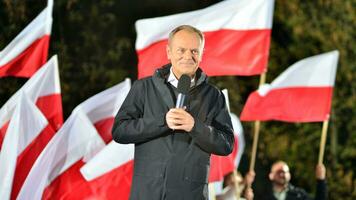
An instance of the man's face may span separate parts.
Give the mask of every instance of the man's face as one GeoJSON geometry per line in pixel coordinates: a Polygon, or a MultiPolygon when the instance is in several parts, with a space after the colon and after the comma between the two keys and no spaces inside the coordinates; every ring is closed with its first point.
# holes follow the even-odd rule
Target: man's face
{"type": "Polygon", "coordinates": [[[277,163],[273,165],[271,171],[269,175],[270,180],[274,183],[273,184],[281,186],[284,186],[288,184],[291,178],[291,175],[289,171],[289,167],[284,163],[277,163]]]}
{"type": "Polygon", "coordinates": [[[181,75],[185,74],[189,75],[193,77],[198,67],[201,60],[203,47],[202,46],[201,41],[199,37],[196,33],[185,30],[181,30],[175,34],[170,43],[167,47],[167,55],[172,64],[173,70],[174,75],[179,79],[181,75]]]}

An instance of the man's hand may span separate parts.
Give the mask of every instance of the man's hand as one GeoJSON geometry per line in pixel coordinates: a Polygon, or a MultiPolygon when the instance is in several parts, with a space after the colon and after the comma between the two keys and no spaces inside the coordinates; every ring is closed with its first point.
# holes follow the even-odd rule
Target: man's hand
{"type": "Polygon", "coordinates": [[[195,122],[193,117],[187,112],[182,108],[173,108],[169,110],[166,115],[166,122],[169,128],[175,130],[183,130],[187,132],[190,132],[194,126],[194,124],[195,122]]]}
{"type": "Polygon", "coordinates": [[[254,182],[255,176],[255,172],[254,170],[250,170],[245,176],[245,179],[244,180],[247,186],[247,187],[251,187],[253,182],[254,182]]]}
{"type": "Polygon", "coordinates": [[[254,193],[252,188],[251,187],[247,187],[244,192],[243,196],[244,196],[246,200],[253,200],[254,198],[254,193]]]}
{"type": "Polygon", "coordinates": [[[326,174],[326,170],[324,164],[318,164],[316,167],[316,178],[319,180],[325,180],[326,174]]]}

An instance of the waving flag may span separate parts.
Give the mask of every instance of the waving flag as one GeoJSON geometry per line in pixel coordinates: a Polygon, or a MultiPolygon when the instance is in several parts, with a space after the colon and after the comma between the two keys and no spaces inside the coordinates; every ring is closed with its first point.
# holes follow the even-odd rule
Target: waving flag
{"type": "Polygon", "coordinates": [[[21,93],[25,93],[32,102],[36,104],[39,109],[44,115],[47,119],[54,130],[58,130],[63,123],[62,106],[59,76],[58,69],[58,63],[57,56],[55,55],[25,83],[25,85],[20,89],[1,107],[0,112],[0,148],[4,138],[9,122],[14,112],[15,107],[21,95],[21,93]]]}
{"type": "Polygon", "coordinates": [[[206,39],[203,57],[201,64],[202,69],[210,76],[231,75],[254,75],[263,73],[267,70],[267,66],[269,51],[273,12],[274,0],[226,0],[206,8],[199,10],[167,16],[140,20],[136,22],[137,37],[136,44],[136,49],[138,56],[138,77],[141,78],[152,75],[155,69],[169,62],[166,55],[166,48],[169,32],[179,25],[187,24],[198,28],[203,31],[206,39]]]}
{"type": "Polygon", "coordinates": [[[0,52],[0,77],[10,76],[23,77],[31,77],[47,60],[48,50],[52,24],[52,18],[53,0],[49,0],[47,6],[25,29],[12,41],[0,52]]]}
{"type": "Polygon", "coordinates": [[[260,121],[273,120],[277,120],[291,122],[316,122],[328,119],[331,107],[332,94],[335,80],[339,51],[332,51],[304,59],[296,63],[291,66],[270,84],[265,84],[249,96],[246,104],[241,114],[241,120],[245,121],[262,120],[260,121]]]}
{"type": "Polygon", "coordinates": [[[8,128],[8,131],[5,137],[2,150],[0,156],[0,196],[4,199],[10,199],[10,193],[11,195],[11,199],[16,199],[17,194],[33,164],[40,153],[48,142],[50,138],[52,138],[54,134],[53,130],[46,119],[34,104],[23,92],[20,97],[8,128]]]}
{"type": "Polygon", "coordinates": [[[81,193],[77,191],[77,186],[87,181],[81,175],[79,169],[88,161],[100,150],[105,146],[104,140],[108,137],[101,133],[95,128],[97,123],[105,124],[110,127],[105,127],[101,130],[111,129],[112,124],[104,120],[111,120],[116,114],[130,89],[130,81],[128,78],[126,81],[111,88],[92,97],[76,107],[71,115],[61,128],[51,140],[36,161],[22,187],[17,199],[27,199],[30,197],[33,199],[61,199],[65,197],[70,198],[69,196],[75,197],[81,193]]]}
{"type": "Polygon", "coordinates": [[[81,199],[91,197],[89,198],[97,199],[101,198],[106,200],[125,199],[129,199],[131,185],[133,173],[134,145],[132,144],[119,144],[113,141],[100,152],[96,156],[80,169],[81,172],[87,181],[83,184],[79,185],[78,188],[82,191],[80,194],[76,194],[75,198],[81,199]]]}

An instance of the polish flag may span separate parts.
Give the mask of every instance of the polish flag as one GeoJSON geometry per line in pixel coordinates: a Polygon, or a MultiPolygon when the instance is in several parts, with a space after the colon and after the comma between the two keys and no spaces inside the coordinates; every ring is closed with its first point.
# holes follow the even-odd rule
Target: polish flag
{"type": "Polygon", "coordinates": [[[79,194],[72,195],[73,198],[82,199],[86,198],[114,200],[119,199],[129,199],[130,190],[132,181],[133,172],[134,144],[119,144],[113,141],[112,141],[100,152],[91,160],[80,169],[80,170],[86,181],[82,184],[78,186],[82,192],[79,194]]]}
{"type": "Polygon", "coordinates": [[[15,199],[25,179],[33,164],[50,139],[52,138],[55,132],[41,112],[29,98],[22,92],[17,103],[17,105],[9,125],[7,133],[4,140],[0,157],[0,196],[4,199],[15,199]]]}
{"type": "Polygon", "coordinates": [[[137,20],[136,24],[137,36],[136,45],[136,49],[138,56],[138,77],[141,78],[152,75],[155,69],[169,62],[166,55],[166,48],[169,32],[179,25],[185,24],[194,26],[203,32],[206,40],[201,67],[205,73],[211,76],[232,75],[256,75],[267,71],[267,65],[269,53],[270,39],[272,23],[274,0],[226,0],[203,9],[168,16],[137,20]]]}
{"type": "Polygon", "coordinates": [[[58,62],[56,54],[28,80],[23,87],[16,92],[0,109],[0,147],[3,142],[9,122],[14,112],[16,105],[20,98],[21,93],[25,93],[32,102],[36,104],[39,109],[44,115],[47,119],[54,130],[58,130],[63,122],[62,106],[59,76],[58,69],[58,62]]]}
{"type": "Polygon", "coordinates": [[[0,77],[10,76],[23,77],[31,77],[42,65],[46,63],[47,59],[50,38],[52,23],[52,18],[53,0],[49,0],[47,6],[26,28],[22,30],[23,31],[0,52],[0,77]]]}
{"type": "MultiPolygon", "coordinates": [[[[84,189],[78,191],[77,186],[86,181],[80,173],[80,168],[102,149],[105,147],[105,141],[108,137],[107,130],[111,130],[113,119],[129,91],[130,87],[130,80],[126,79],[125,81],[117,85],[94,96],[77,106],[62,127],[51,140],[36,161],[23,185],[17,199],[27,199],[31,196],[31,199],[58,199],[69,198],[73,195],[79,195],[86,192],[84,189]]],[[[86,188],[88,191],[92,188],[86,188]]]]}
{"type": "Polygon", "coordinates": [[[339,54],[338,50],[325,53],[307,58],[297,62],[291,66],[274,80],[271,84],[262,85],[259,89],[250,95],[240,117],[244,121],[250,121],[259,120],[263,121],[272,120],[277,120],[289,122],[316,122],[328,120],[331,107],[332,95],[335,79],[339,54]]]}
{"type": "MultiPolygon", "coordinates": [[[[220,156],[212,154],[211,159],[210,171],[209,178],[209,182],[214,182],[223,181],[225,175],[226,175],[232,172],[237,169],[238,166],[241,159],[242,154],[244,150],[245,145],[245,141],[243,133],[243,128],[240,121],[237,116],[233,113],[230,113],[231,121],[233,126],[234,134],[234,138],[235,140],[234,145],[233,152],[227,156],[220,156]]],[[[229,112],[230,110],[228,94],[228,93],[226,89],[223,90],[223,92],[229,112]]]]}

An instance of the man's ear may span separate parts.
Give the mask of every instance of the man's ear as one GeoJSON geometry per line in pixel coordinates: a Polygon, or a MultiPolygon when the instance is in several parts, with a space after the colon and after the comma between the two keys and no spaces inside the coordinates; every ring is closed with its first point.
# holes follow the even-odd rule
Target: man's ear
{"type": "Polygon", "coordinates": [[[269,180],[272,181],[273,179],[273,173],[271,171],[269,174],[269,180]]]}
{"type": "Polygon", "coordinates": [[[170,60],[171,58],[171,53],[169,45],[166,45],[166,49],[167,59],[170,60]]]}

